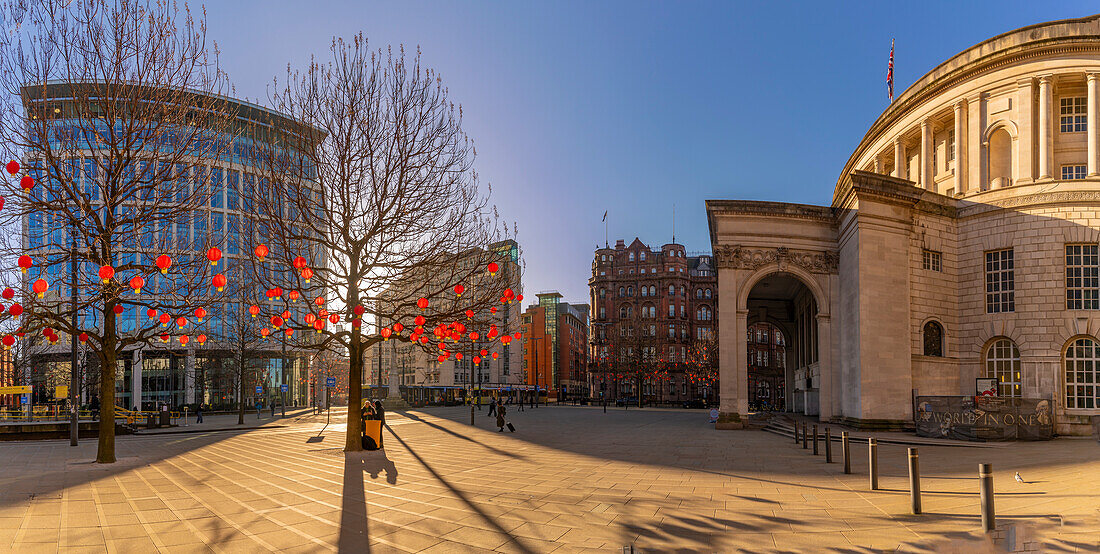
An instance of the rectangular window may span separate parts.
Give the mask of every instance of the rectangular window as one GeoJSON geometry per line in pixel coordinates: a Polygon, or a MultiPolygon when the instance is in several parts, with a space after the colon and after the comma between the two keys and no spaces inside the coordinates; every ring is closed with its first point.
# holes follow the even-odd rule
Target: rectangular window
{"type": "Polygon", "coordinates": [[[997,313],[1014,312],[1014,258],[1012,249],[1005,249],[996,251],[986,252],[986,265],[985,269],[986,277],[986,291],[987,313],[997,313]]]}
{"type": "Polygon", "coordinates": [[[1073,244],[1066,246],[1066,287],[1067,309],[1078,310],[1093,310],[1100,309],[1100,263],[1098,263],[1098,244],[1073,244]]]}
{"type": "Polygon", "coordinates": [[[1087,169],[1086,165],[1065,165],[1061,167],[1061,180],[1075,180],[1084,179],[1086,176],[1087,169]]]}
{"type": "Polygon", "coordinates": [[[1087,97],[1060,98],[1060,129],[1062,133],[1077,132],[1085,132],[1087,128],[1087,97]]]}
{"type": "Polygon", "coordinates": [[[940,272],[942,271],[942,253],[940,252],[928,250],[922,250],[922,266],[924,270],[940,272]]]}
{"type": "Polygon", "coordinates": [[[947,146],[948,152],[948,161],[955,161],[955,136],[954,131],[950,131],[948,137],[948,142],[947,146]]]}

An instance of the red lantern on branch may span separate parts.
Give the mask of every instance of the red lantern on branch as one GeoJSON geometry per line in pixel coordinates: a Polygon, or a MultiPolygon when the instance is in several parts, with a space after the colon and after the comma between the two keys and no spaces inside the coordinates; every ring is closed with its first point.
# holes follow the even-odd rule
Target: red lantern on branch
{"type": "Polygon", "coordinates": [[[477,356],[476,355],[473,359],[474,365],[482,363],[481,362],[481,358],[477,356]]]}
{"type": "Polygon", "coordinates": [[[182,335],[178,337],[179,342],[181,346],[185,346],[188,344],[189,340],[189,336],[187,335],[182,335]]]}
{"type": "Polygon", "coordinates": [[[315,300],[315,304],[318,306],[323,306],[324,302],[324,297],[322,296],[318,296],[315,300]]]}
{"type": "Polygon", "coordinates": [[[16,160],[12,160],[7,163],[5,167],[9,174],[14,176],[16,174],[20,171],[20,165],[16,160]]]}
{"type": "Polygon", "coordinates": [[[216,266],[218,262],[222,257],[222,253],[220,249],[216,247],[211,247],[208,251],[206,257],[210,260],[211,264],[216,266]]]}
{"type": "Polygon", "coordinates": [[[288,295],[291,301],[295,302],[299,299],[300,295],[299,291],[295,290],[291,290],[288,295]]]}
{"type": "Polygon", "coordinates": [[[469,335],[471,341],[477,341],[480,337],[479,333],[475,332],[471,332],[469,335]]]}
{"type": "Polygon", "coordinates": [[[283,318],[283,319],[289,321],[291,316],[290,312],[287,310],[283,310],[285,311],[281,314],[283,318]]]}
{"type": "Polygon", "coordinates": [[[380,331],[380,335],[383,337],[384,341],[388,341],[392,333],[391,329],[387,327],[385,328],[384,328],[380,331]]]}
{"type": "Polygon", "coordinates": [[[201,334],[196,337],[196,339],[199,344],[199,345],[203,345],[206,341],[207,340],[207,336],[205,334],[201,334]]]}
{"type": "Polygon", "coordinates": [[[193,312],[200,324],[207,315],[207,311],[203,307],[199,307],[193,312]]]}
{"type": "Polygon", "coordinates": [[[467,309],[465,312],[465,316],[466,315],[468,319],[472,319],[473,315],[474,317],[474,312],[471,310],[467,309]]]}
{"type": "Polygon", "coordinates": [[[309,284],[314,274],[313,270],[308,267],[304,267],[301,271],[301,276],[305,283],[309,284]]]}
{"type": "Polygon", "coordinates": [[[156,309],[150,308],[148,309],[147,310],[147,317],[152,320],[156,319],[158,315],[158,311],[156,309]]]}
{"type": "Polygon", "coordinates": [[[108,265],[105,265],[100,268],[98,273],[104,284],[109,283],[115,272],[114,268],[108,265]]]}
{"type": "Polygon", "coordinates": [[[272,326],[276,329],[282,326],[284,322],[282,318],[276,315],[270,318],[270,322],[272,326]]]}
{"type": "Polygon", "coordinates": [[[507,288],[504,292],[504,297],[509,303],[515,298],[515,294],[513,290],[511,288],[507,288]]]}
{"type": "Polygon", "coordinates": [[[89,339],[89,335],[85,332],[81,332],[78,336],[78,340],[83,344],[86,344],[89,339]]]}
{"type": "Polygon", "coordinates": [[[393,328],[394,332],[399,335],[403,330],[403,326],[400,322],[396,322],[395,324],[394,322],[393,328]]]}
{"type": "Polygon", "coordinates": [[[113,312],[117,315],[121,315],[124,311],[124,307],[121,305],[115,305],[113,309],[113,312]]]}
{"type": "Polygon", "coordinates": [[[258,305],[251,305],[249,308],[249,312],[252,318],[259,314],[260,309],[258,305]]]}
{"type": "Polygon", "coordinates": [[[34,292],[37,293],[38,298],[43,298],[45,293],[48,289],[48,284],[46,280],[40,278],[34,282],[32,287],[34,292]]]}
{"type": "Polygon", "coordinates": [[[9,307],[8,312],[12,317],[18,317],[22,315],[24,311],[23,307],[20,304],[16,303],[9,307]]]}
{"type": "Polygon", "coordinates": [[[490,262],[487,267],[488,270],[491,276],[495,276],[496,272],[500,269],[499,268],[498,264],[494,262],[490,262]]]}
{"type": "Polygon", "coordinates": [[[10,349],[14,345],[15,341],[15,337],[9,334],[4,336],[2,341],[4,346],[4,350],[10,349]]]}
{"type": "Polygon", "coordinates": [[[417,326],[422,326],[426,323],[426,319],[423,315],[419,315],[414,318],[414,324],[417,326]]]}
{"type": "Polygon", "coordinates": [[[329,315],[329,321],[334,325],[339,323],[340,319],[340,318],[339,314],[334,314],[329,315]]]}
{"type": "Polygon", "coordinates": [[[314,314],[310,313],[311,314],[306,314],[304,317],[304,322],[309,325],[312,325],[317,319],[317,318],[314,314]]]}
{"type": "Polygon", "coordinates": [[[318,320],[314,322],[313,326],[317,333],[321,333],[324,327],[324,321],[322,320],[318,320]]]}
{"type": "Polygon", "coordinates": [[[491,356],[493,359],[497,359],[498,357],[498,353],[496,352],[492,352],[491,356]]]}
{"type": "Polygon", "coordinates": [[[481,349],[479,353],[483,357],[488,355],[488,351],[485,349],[481,349]]]}
{"type": "Polygon", "coordinates": [[[142,287],[143,289],[145,282],[143,277],[139,275],[136,275],[130,279],[129,284],[136,294],[140,295],[142,287]]]}
{"type": "Polygon", "coordinates": [[[34,179],[28,175],[24,175],[20,180],[20,185],[22,189],[26,192],[28,192],[34,187],[35,183],[34,179]]]}
{"type": "Polygon", "coordinates": [[[181,316],[176,319],[176,323],[178,327],[178,328],[182,329],[186,326],[188,322],[186,318],[181,316]]]}
{"type": "Polygon", "coordinates": [[[225,275],[220,273],[215,275],[212,279],[212,283],[218,292],[223,290],[227,283],[227,279],[225,275]]]}
{"type": "Polygon", "coordinates": [[[455,352],[455,356],[456,360],[462,360],[463,356],[464,355],[460,352],[456,353],[455,352]]]}
{"type": "Polygon", "coordinates": [[[165,313],[160,315],[159,320],[162,325],[162,326],[166,327],[171,320],[171,316],[170,315],[165,313]]]}
{"type": "Polygon", "coordinates": [[[307,266],[307,262],[305,258],[301,256],[296,256],[292,263],[295,268],[299,270],[307,266]]]}
{"type": "Polygon", "coordinates": [[[260,333],[262,337],[266,339],[270,332],[270,330],[266,327],[262,329],[260,333]]]}
{"type": "Polygon", "coordinates": [[[167,274],[168,270],[172,264],[172,260],[170,256],[166,255],[161,255],[157,257],[155,262],[157,266],[160,270],[162,274],[167,274]]]}
{"type": "Polygon", "coordinates": [[[455,294],[460,297],[463,293],[465,291],[465,287],[460,284],[455,286],[453,290],[454,290],[455,294]]]}
{"type": "Polygon", "coordinates": [[[493,314],[494,314],[497,312],[497,308],[495,307],[491,307],[490,309],[490,313],[493,314]]]}
{"type": "Polygon", "coordinates": [[[160,337],[162,342],[165,343],[166,343],[169,341],[170,337],[168,334],[162,334],[160,337]]]}
{"type": "Polygon", "coordinates": [[[294,329],[292,328],[287,328],[285,331],[285,336],[289,338],[294,334],[294,329]]]}
{"type": "Polygon", "coordinates": [[[421,298],[417,300],[417,307],[422,310],[427,308],[429,305],[429,301],[425,298],[421,298]]]}
{"type": "Polygon", "coordinates": [[[518,294],[515,299],[517,302],[521,302],[523,300],[523,296],[522,294],[518,294]]]}
{"type": "Polygon", "coordinates": [[[27,255],[21,255],[18,259],[18,265],[21,269],[22,273],[26,273],[33,265],[33,261],[31,257],[27,255]]]}
{"type": "Polygon", "coordinates": [[[356,316],[362,316],[365,311],[364,307],[362,305],[358,305],[354,307],[353,312],[356,316]]]}
{"type": "Polygon", "coordinates": [[[517,332],[513,334],[514,338],[518,340],[522,338],[522,334],[521,332],[517,332]]]}
{"type": "Polygon", "coordinates": [[[1,296],[5,299],[12,299],[14,296],[14,291],[12,288],[8,287],[3,290],[3,291],[0,295],[1,296]]]}
{"type": "Polygon", "coordinates": [[[259,261],[263,262],[266,256],[268,255],[269,251],[268,247],[262,244],[260,244],[255,248],[254,252],[259,261]]]}

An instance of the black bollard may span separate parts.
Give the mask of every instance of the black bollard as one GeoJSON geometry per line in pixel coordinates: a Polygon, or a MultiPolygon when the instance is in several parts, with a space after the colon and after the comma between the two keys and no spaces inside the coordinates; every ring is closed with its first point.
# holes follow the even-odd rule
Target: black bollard
{"type": "Polygon", "coordinates": [[[877,440],[873,438],[868,438],[869,466],[869,470],[870,490],[878,490],[878,473],[877,450],[877,440]]]}
{"type": "Polygon", "coordinates": [[[993,480],[992,464],[979,464],[980,497],[981,501],[981,511],[982,527],[984,532],[991,532],[996,528],[995,521],[993,480]]]}
{"type": "Polygon", "coordinates": [[[844,467],[844,474],[851,474],[851,465],[849,437],[849,432],[843,430],[842,435],[842,452],[844,467]]]}
{"type": "Polygon", "coordinates": [[[799,425],[796,421],[793,425],[793,435],[795,444],[798,445],[799,441],[799,425]]]}
{"type": "Polygon", "coordinates": [[[911,510],[913,514],[921,514],[921,500],[918,452],[917,448],[909,447],[908,452],[911,504],[911,510]]]}
{"type": "Polygon", "coordinates": [[[802,435],[802,449],[808,449],[808,426],[803,422],[802,435]]]}
{"type": "Polygon", "coordinates": [[[812,438],[813,448],[813,455],[819,455],[818,430],[816,423],[812,426],[813,440],[812,438]]]}
{"type": "Polygon", "coordinates": [[[831,432],[829,428],[825,426],[824,433],[825,449],[826,463],[832,463],[833,461],[832,457],[831,440],[831,432]]]}

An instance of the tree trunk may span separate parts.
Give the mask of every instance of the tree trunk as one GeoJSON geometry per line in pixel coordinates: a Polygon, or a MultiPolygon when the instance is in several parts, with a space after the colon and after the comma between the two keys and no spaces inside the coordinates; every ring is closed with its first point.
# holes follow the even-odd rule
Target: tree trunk
{"type": "Polygon", "coordinates": [[[347,428],[345,447],[345,452],[351,452],[362,451],[362,422],[361,417],[362,391],[361,382],[363,362],[363,348],[361,340],[360,328],[353,328],[351,342],[349,366],[348,383],[347,428]]]}
{"type": "Polygon", "coordinates": [[[239,359],[238,374],[238,425],[243,425],[245,416],[244,393],[245,371],[243,350],[239,359]]]}
{"type": "Polygon", "coordinates": [[[105,304],[104,315],[104,331],[100,357],[101,364],[100,371],[100,413],[98,435],[97,463],[112,463],[116,462],[115,447],[115,387],[117,359],[115,329],[115,315],[113,311],[113,302],[105,304]]]}

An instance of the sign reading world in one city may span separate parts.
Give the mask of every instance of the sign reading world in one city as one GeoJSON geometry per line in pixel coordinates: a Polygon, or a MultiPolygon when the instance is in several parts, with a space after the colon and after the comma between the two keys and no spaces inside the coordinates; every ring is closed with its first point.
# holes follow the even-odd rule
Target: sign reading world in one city
{"type": "Polygon", "coordinates": [[[336,381],[335,377],[328,377],[326,380],[326,386],[329,387],[335,387],[336,383],[336,381]]]}

